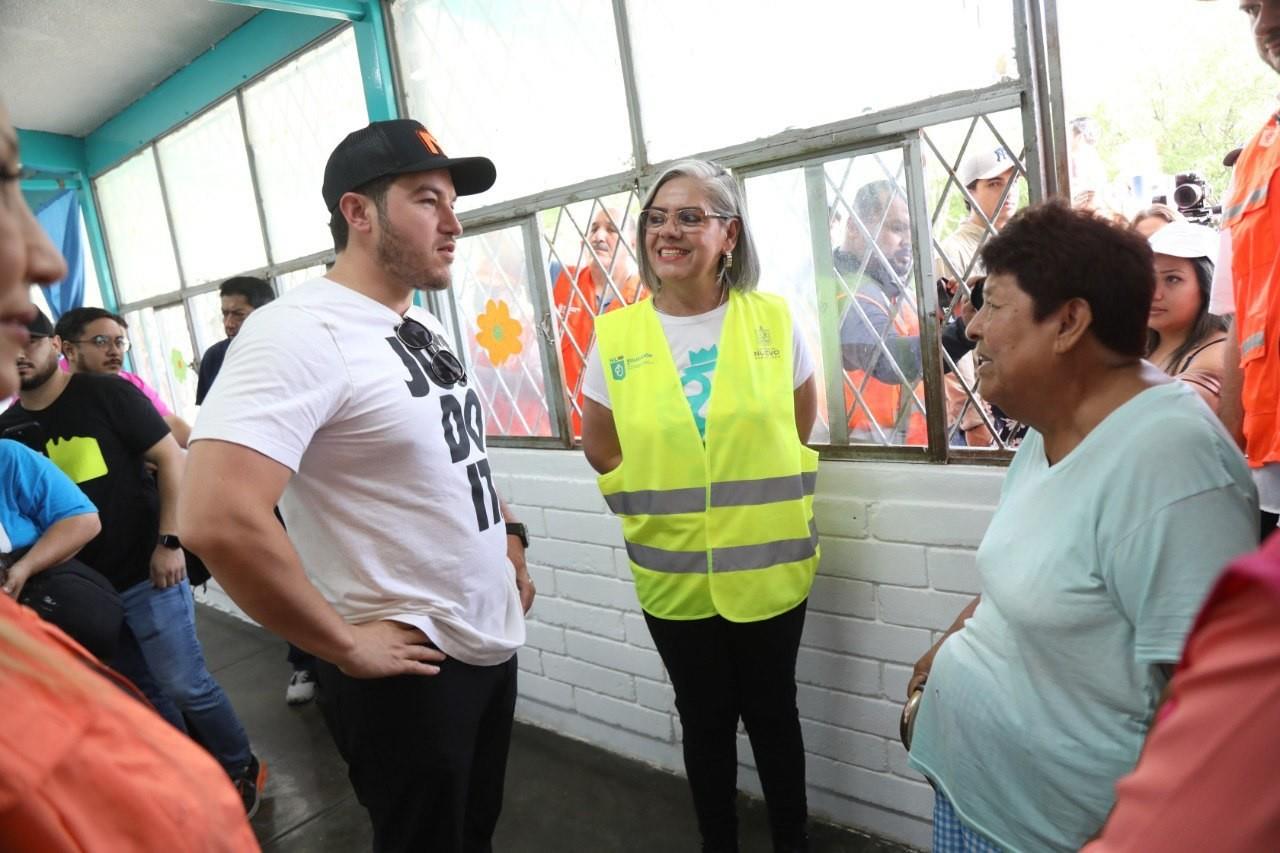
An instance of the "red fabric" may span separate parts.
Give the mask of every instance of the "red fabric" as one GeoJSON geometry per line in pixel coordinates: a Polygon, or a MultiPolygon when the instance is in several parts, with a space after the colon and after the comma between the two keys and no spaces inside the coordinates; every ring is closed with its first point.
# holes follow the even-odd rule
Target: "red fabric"
{"type": "Polygon", "coordinates": [[[1280,124],[1274,116],[1244,149],[1234,168],[1232,196],[1225,208],[1224,224],[1229,226],[1232,239],[1232,274],[1243,374],[1242,395],[1247,456],[1252,467],[1280,460],[1280,293],[1277,278],[1280,274],[1280,124]]]}
{"type": "MultiPolygon", "coordinates": [[[[582,382],[585,360],[594,340],[594,319],[600,312],[600,301],[596,296],[597,285],[590,267],[562,269],[553,287],[553,298],[562,326],[560,346],[566,392],[581,408],[582,400],[582,382]]],[[[642,287],[638,276],[632,275],[622,282],[617,282],[621,298],[606,288],[604,313],[624,307],[648,296],[647,289],[642,287]]],[[[571,409],[573,436],[581,437],[581,419],[577,409],[571,409]]]]}
{"type": "MultiPolygon", "coordinates": [[[[850,411],[849,426],[851,431],[876,434],[868,414],[868,410],[882,430],[888,434],[894,429],[900,412],[909,407],[906,437],[906,445],[921,446],[928,444],[926,419],[920,409],[907,399],[913,392],[924,400],[924,384],[918,384],[912,389],[896,384],[884,383],[860,370],[848,370],[845,388],[846,411],[850,411]],[[854,388],[859,391],[866,408],[859,404],[854,388]]],[[[902,337],[918,337],[920,333],[918,318],[906,303],[897,303],[892,323],[897,334],[902,337]]],[[[879,308],[880,304],[860,293],[855,297],[879,308]]]]}
{"type": "Polygon", "coordinates": [[[1100,838],[1085,848],[1086,853],[1135,853],[1139,851],[1241,853],[1280,849],[1280,787],[1275,784],[1276,767],[1280,765],[1280,537],[1273,536],[1262,550],[1237,560],[1218,581],[1190,634],[1172,685],[1172,692],[1150,734],[1135,771],[1118,782],[1116,806],[1100,838]]]}
{"type": "Polygon", "coordinates": [[[93,656],[55,627],[0,594],[0,701],[4,721],[0,728],[0,850],[65,851],[255,851],[259,849],[237,791],[215,760],[150,709],[88,666],[93,656]]]}

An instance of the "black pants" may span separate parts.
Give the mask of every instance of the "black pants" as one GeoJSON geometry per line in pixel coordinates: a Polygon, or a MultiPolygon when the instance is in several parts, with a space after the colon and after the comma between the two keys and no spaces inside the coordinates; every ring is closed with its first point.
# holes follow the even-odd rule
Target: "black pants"
{"type": "Polygon", "coordinates": [[[1280,515],[1263,510],[1260,510],[1260,541],[1265,542],[1269,535],[1277,529],[1277,523],[1280,515]]]}
{"type": "Polygon", "coordinates": [[[290,643],[288,645],[287,660],[294,671],[305,670],[315,673],[316,669],[316,657],[290,643]]]}
{"type": "Polygon", "coordinates": [[[320,704],[327,725],[345,762],[358,800],[369,812],[374,832],[374,850],[446,853],[488,853],[500,811],[517,687],[517,664],[514,656],[506,663],[489,667],[472,666],[453,659],[445,660],[436,676],[401,676],[379,679],[357,679],[346,676],[331,664],[317,659],[320,704]]]}
{"type": "Polygon", "coordinates": [[[663,620],[645,614],[651,634],[671,678],[683,731],[683,752],[704,851],[737,851],[737,724],[741,717],[749,736],[766,801],[775,850],[804,850],[806,843],[805,755],[796,701],[795,667],[807,604],[803,602],[795,608],[771,619],[749,623],[733,623],[721,617],[689,621],[663,620]]]}

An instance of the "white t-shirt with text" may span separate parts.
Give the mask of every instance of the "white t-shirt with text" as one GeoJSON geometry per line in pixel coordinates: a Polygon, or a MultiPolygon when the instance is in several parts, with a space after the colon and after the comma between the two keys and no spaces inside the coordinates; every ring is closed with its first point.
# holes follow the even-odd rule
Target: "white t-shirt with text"
{"type": "MultiPolygon", "coordinates": [[[[294,471],[280,504],[288,531],[310,580],[345,620],[355,624],[390,618],[420,628],[445,654],[472,665],[495,665],[508,660],[525,639],[525,624],[511,564],[506,555],[506,533],[484,445],[485,413],[476,390],[462,385],[442,389],[416,354],[398,340],[394,329],[402,320],[391,308],[322,277],[307,283],[251,314],[230,347],[218,378],[200,412],[190,440],[216,439],[247,446],[294,471]]],[[[445,340],[443,326],[426,310],[413,306],[408,314],[445,340]]]]}

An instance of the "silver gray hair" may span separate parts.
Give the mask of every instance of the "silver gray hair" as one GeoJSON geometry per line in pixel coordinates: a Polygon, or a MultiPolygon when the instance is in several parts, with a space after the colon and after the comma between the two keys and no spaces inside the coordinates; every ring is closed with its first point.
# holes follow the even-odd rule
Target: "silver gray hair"
{"type": "MultiPolygon", "coordinates": [[[[737,218],[740,228],[736,245],[732,252],[732,264],[725,270],[722,259],[718,275],[731,287],[745,293],[755,289],[760,277],[760,265],[757,250],[747,220],[741,192],[735,179],[723,166],[713,162],[695,159],[686,159],[673,164],[660,175],[648,192],[641,207],[642,211],[649,208],[661,187],[670,180],[683,177],[696,181],[704,190],[713,213],[737,218]]],[[[653,271],[644,243],[645,235],[642,228],[640,235],[641,245],[637,260],[638,273],[642,281],[655,294],[661,288],[661,281],[653,271]]]]}

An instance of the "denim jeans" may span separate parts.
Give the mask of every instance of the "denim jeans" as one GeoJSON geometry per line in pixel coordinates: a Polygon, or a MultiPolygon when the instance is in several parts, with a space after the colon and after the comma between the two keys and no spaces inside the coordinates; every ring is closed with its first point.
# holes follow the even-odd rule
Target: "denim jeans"
{"type": "Polygon", "coordinates": [[[227,696],[208,671],[196,632],[193,597],[187,580],[165,589],[156,589],[149,579],[124,591],[125,623],[119,648],[111,663],[119,671],[134,682],[153,703],[160,714],[184,732],[183,716],[194,736],[233,777],[241,774],[250,761],[250,746],[246,733],[227,696]]]}

